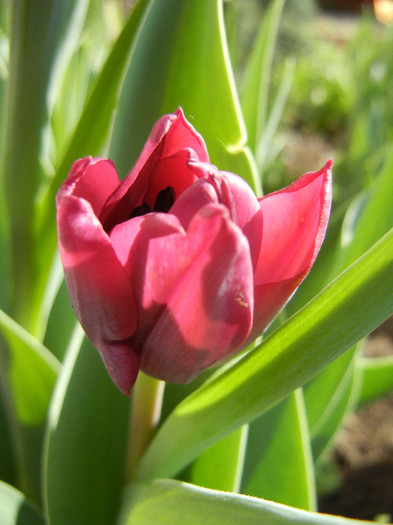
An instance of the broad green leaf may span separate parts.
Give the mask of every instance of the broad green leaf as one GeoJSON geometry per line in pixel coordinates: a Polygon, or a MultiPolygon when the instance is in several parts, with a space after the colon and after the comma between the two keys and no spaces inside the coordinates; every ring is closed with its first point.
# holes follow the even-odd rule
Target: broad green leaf
{"type": "Polygon", "coordinates": [[[273,407],[250,425],[250,435],[247,456],[249,467],[249,475],[245,477],[241,492],[250,495],[264,498],[295,507],[310,510],[316,510],[316,498],[314,474],[307,421],[301,389],[298,389],[284,400],[273,407]]]}
{"type": "MultiPolygon", "coordinates": [[[[147,0],[140,0],[136,5],[118,38],[98,78],[81,116],[64,155],[56,169],[56,173],[50,181],[46,181],[47,187],[41,189],[43,196],[37,211],[37,242],[39,246],[38,261],[39,266],[45,265],[46,260],[52,261],[57,246],[56,239],[55,196],[61,184],[65,179],[72,164],[78,158],[89,155],[96,156],[101,154],[108,138],[111,121],[116,105],[119,88],[129,55],[132,42],[147,0]]],[[[39,287],[42,294],[46,285],[49,270],[43,273],[39,287]]]]}
{"type": "Polygon", "coordinates": [[[41,469],[40,462],[43,430],[52,393],[59,368],[58,362],[47,349],[7,315],[0,310],[0,378],[9,426],[14,441],[17,462],[18,484],[29,497],[38,501],[40,497],[40,479],[41,469]]]}
{"type": "Polygon", "coordinates": [[[262,23],[250,58],[246,70],[244,84],[241,93],[241,101],[248,132],[250,146],[255,153],[264,132],[267,121],[268,96],[271,79],[272,64],[280,20],[285,0],[274,0],[266,11],[265,17],[262,23]]]}
{"type": "Polygon", "coordinates": [[[247,444],[248,425],[244,425],[220,441],[216,443],[197,458],[192,468],[190,481],[194,484],[212,489],[223,490],[230,492],[238,492],[240,487],[245,453],[247,444]]]}
{"type": "Polygon", "coordinates": [[[96,350],[85,340],[80,348],[82,336],[79,326],[70,345],[54,394],[49,416],[48,430],[45,448],[44,481],[46,514],[50,523],[58,525],[82,524],[107,525],[113,523],[118,510],[120,495],[125,473],[125,450],[128,421],[129,399],[118,391],[111,381],[96,350]]]}
{"type": "Polygon", "coordinates": [[[150,525],[156,523],[162,525],[177,525],[182,524],[186,521],[187,525],[238,525],[243,524],[254,525],[365,525],[372,522],[352,520],[339,517],[308,512],[273,502],[251,497],[201,488],[193,485],[173,480],[164,479],[148,484],[136,483],[131,485],[127,493],[124,508],[118,525],[150,525]]]}
{"type": "Polygon", "coordinates": [[[0,523],[3,525],[46,525],[43,517],[35,507],[28,501],[24,495],[13,487],[0,481],[0,523]]]}
{"type": "Polygon", "coordinates": [[[156,435],[137,468],[137,478],[147,480],[157,477],[168,477],[179,471],[206,448],[243,424],[251,421],[303,384],[382,322],[393,312],[393,297],[391,291],[393,287],[393,229],[334,281],[319,295],[272,334],[258,347],[230,368],[214,376],[179,405],[168,418],[156,435]]]}
{"type": "MultiPolygon", "coordinates": [[[[65,2],[61,0],[54,0],[36,3],[33,8],[30,0],[20,0],[11,4],[9,77],[7,89],[2,169],[5,183],[5,196],[11,234],[13,315],[18,322],[34,334],[38,333],[37,327],[40,304],[36,297],[37,273],[41,266],[36,267],[33,222],[36,192],[44,174],[42,163],[43,133],[48,121],[48,113],[47,100],[52,76],[59,63],[59,57],[67,43],[69,34],[74,28],[75,20],[74,16],[87,0],[65,2]]],[[[51,260],[43,260],[44,267],[51,264],[51,260]]]]}
{"type": "Polygon", "coordinates": [[[134,47],[120,98],[111,140],[110,155],[122,177],[129,171],[139,154],[156,120],[164,114],[174,112],[179,106],[183,107],[186,116],[205,139],[211,160],[221,169],[232,171],[242,176],[252,186],[260,192],[260,186],[251,154],[246,144],[247,139],[227,47],[221,0],[198,2],[191,0],[150,0],[146,13],[142,21],[134,47]]]}
{"type": "Polygon", "coordinates": [[[367,358],[361,357],[355,360],[355,365],[361,377],[361,393],[358,402],[360,406],[371,402],[382,396],[386,395],[393,390],[393,356],[385,356],[387,357],[367,358]]]}

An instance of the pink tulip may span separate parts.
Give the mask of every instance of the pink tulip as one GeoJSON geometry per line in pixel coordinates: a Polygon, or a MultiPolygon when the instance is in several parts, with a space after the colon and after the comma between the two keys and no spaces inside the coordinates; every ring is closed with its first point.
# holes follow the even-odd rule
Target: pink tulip
{"type": "Polygon", "coordinates": [[[60,252],[71,302],[88,338],[97,348],[113,381],[127,395],[136,380],[139,369],[157,378],[176,383],[187,383],[206,368],[238,351],[260,334],[283,306],[309,271],[317,255],[327,227],[331,198],[331,160],[318,172],[305,174],[287,188],[258,199],[243,179],[231,173],[220,171],[210,163],[204,140],[187,121],[180,108],[176,113],[164,116],[156,123],[138,160],[124,181],[120,182],[111,160],[89,157],[76,161],[57,195],[57,216],[60,252]]]}

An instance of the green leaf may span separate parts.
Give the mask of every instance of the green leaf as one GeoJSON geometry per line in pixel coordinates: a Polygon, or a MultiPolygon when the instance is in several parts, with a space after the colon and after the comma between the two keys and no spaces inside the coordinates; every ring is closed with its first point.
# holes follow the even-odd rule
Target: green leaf
{"type": "Polygon", "coordinates": [[[361,392],[358,402],[360,406],[371,402],[387,394],[393,390],[393,356],[384,356],[386,357],[368,358],[361,357],[355,360],[355,365],[361,377],[361,392]]]}
{"type": "Polygon", "coordinates": [[[44,481],[46,513],[51,524],[62,525],[89,523],[96,525],[107,525],[113,522],[118,510],[120,495],[125,473],[125,453],[128,422],[129,398],[121,394],[113,384],[108,375],[96,350],[85,339],[80,349],[82,334],[79,326],[70,345],[54,394],[49,416],[47,437],[45,448],[44,481]]]}
{"type": "Polygon", "coordinates": [[[114,124],[109,157],[115,162],[120,174],[124,175],[129,171],[140,152],[156,120],[164,114],[173,112],[181,105],[187,117],[205,139],[212,162],[222,169],[233,171],[241,176],[259,192],[260,186],[251,152],[246,145],[246,131],[241,112],[227,46],[223,16],[222,0],[213,0],[206,2],[167,0],[151,0],[139,30],[125,79],[114,124]]]}
{"type": "Polygon", "coordinates": [[[13,487],[0,481],[0,523],[3,525],[45,525],[44,519],[37,509],[28,501],[24,495],[13,487]]]}
{"type": "Polygon", "coordinates": [[[273,502],[251,497],[205,489],[189,484],[173,480],[159,480],[147,485],[137,483],[130,486],[122,515],[118,525],[149,525],[156,523],[163,525],[181,525],[186,521],[187,525],[237,525],[241,524],[254,525],[356,525],[365,525],[370,522],[352,520],[339,517],[313,513],[289,507],[273,502]]]}
{"type": "Polygon", "coordinates": [[[220,441],[216,443],[197,458],[192,468],[191,477],[190,481],[194,484],[212,489],[223,490],[230,492],[239,492],[244,460],[247,443],[248,425],[244,425],[220,441]]]}
{"type": "Polygon", "coordinates": [[[40,463],[43,431],[52,392],[59,368],[59,364],[52,354],[39,342],[4,313],[0,310],[0,378],[9,426],[15,444],[19,485],[28,496],[38,502],[40,498],[40,481],[41,467],[40,463]]]}
{"type": "Polygon", "coordinates": [[[308,381],[324,367],[385,320],[393,311],[393,297],[391,293],[393,286],[393,230],[390,230],[380,241],[304,308],[293,316],[263,342],[260,346],[223,373],[214,376],[178,406],[164,423],[141,460],[137,474],[138,479],[148,480],[157,477],[168,477],[179,471],[203,450],[240,426],[252,420],[285,397],[291,392],[308,381]]]}
{"type": "Polygon", "coordinates": [[[267,10],[254,46],[252,54],[248,62],[245,77],[244,84],[241,93],[242,106],[249,136],[249,142],[252,149],[255,153],[265,130],[267,119],[268,95],[270,86],[272,65],[280,20],[285,0],[274,0],[267,10]]]}
{"type": "Polygon", "coordinates": [[[3,365],[1,369],[1,379],[9,385],[12,404],[14,406],[16,419],[26,425],[42,424],[45,420],[50,398],[56,379],[59,368],[59,364],[50,352],[38,341],[2,311],[0,311],[0,331],[8,346],[2,346],[0,352],[3,365]]]}
{"type": "MultiPolygon", "coordinates": [[[[331,441],[339,428],[345,416],[356,408],[356,400],[359,390],[359,383],[357,374],[355,374],[352,358],[348,366],[340,362],[342,369],[341,373],[335,368],[335,382],[330,389],[328,384],[327,391],[331,394],[331,399],[324,404],[318,401],[313,404],[311,392],[314,391],[314,395],[317,395],[316,388],[312,388],[308,393],[308,406],[312,412],[316,408],[321,410],[320,416],[314,424],[311,433],[313,457],[315,461],[319,458],[331,441]],[[338,382],[341,376],[342,380],[338,382]]],[[[330,368],[330,366],[321,372],[321,380],[312,385],[313,387],[318,386],[322,398],[325,394],[320,391],[323,387],[322,377],[325,371],[330,368]]],[[[350,349],[347,353],[352,357],[353,353],[350,349]]],[[[345,356],[341,356],[337,361],[339,361],[345,356]]]]}
{"type": "Polygon", "coordinates": [[[307,510],[316,510],[315,484],[309,433],[303,398],[301,389],[298,389],[284,400],[273,407],[250,425],[250,435],[247,456],[250,474],[245,478],[241,492],[250,495],[260,497],[307,510]]]}
{"type": "MultiPolygon", "coordinates": [[[[40,249],[37,255],[38,261],[38,266],[45,266],[46,261],[52,261],[57,246],[56,223],[55,196],[61,184],[65,179],[72,164],[78,158],[89,155],[95,156],[100,155],[107,141],[121,81],[130,51],[131,45],[147,0],[140,0],[136,5],[115,44],[97,80],[62,159],[57,167],[55,176],[41,190],[43,196],[37,211],[37,243],[40,249]]],[[[42,294],[46,284],[49,272],[48,268],[42,275],[40,287],[42,294]]],[[[46,311],[46,316],[50,312],[46,311]]]]}
{"type": "MultiPolygon", "coordinates": [[[[29,0],[20,0],[11,4],[9,77],[7,89],[4,140],[3,168],[5,187],[5,195],[10,224],[13,279],[13,311],[15,319],[26,328],[37,334],[40,301],[36,301],[37,269],[35,262],[34,229],[31,224],[34,217],[36,192],[44,174],[42,166],[42,139],[45,126],[48,122],[47,98],[52,76],[59,63],[59,55],[66,45],[69,32],[73,30],[75,12],[79,12],[87,0],[65,2],[58,0],[37,3],[33,6],[29,0]]],[[[45,267],[51,264],[51,260],[43,260],[45,267]]]]}

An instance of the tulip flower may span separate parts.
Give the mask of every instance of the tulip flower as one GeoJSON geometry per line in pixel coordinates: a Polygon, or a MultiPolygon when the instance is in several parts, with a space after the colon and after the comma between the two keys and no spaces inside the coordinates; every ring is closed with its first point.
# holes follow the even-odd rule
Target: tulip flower
{"type": "Polygon", "coordinates": [[[57,195],[57,217],[60,252],[72,305],[88,338],[97,348],[112,379],[122,392],[128,394],[140,370],[156,378],[175,383],[187,383],[206,368],[229,357],[260,335],[287,301],[310,270],[324,238],[330,211],[331,193],[331,160],[319,171],[305,174],[288,187],[258,199],[246,182],[237,175],[220,170],[210,163],[205,143],[179,109],[176,113],[163,116],[155,125],[136,163],[124,180],[120,181],[113,163],[107,159],[87,157],[76,161],[57,195]]]}

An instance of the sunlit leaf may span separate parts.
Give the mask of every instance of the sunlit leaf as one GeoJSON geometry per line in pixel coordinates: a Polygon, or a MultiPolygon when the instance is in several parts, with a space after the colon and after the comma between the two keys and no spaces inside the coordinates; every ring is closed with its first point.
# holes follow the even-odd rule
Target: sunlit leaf
{"type": "Polygon", "coordinates": [[[351,520],[339,517],[308,512],[273,502],[245,496],[205,489],[192,485],[172,480],[160,480],[148,485],[136,484],[130,486],[122,515],[118,525],[149,525],[156,523],[163,525],[171,525],[184,523],[185,518],[187,525],[237,525],[241,524],[258,525],[365,525],[370,522],[351,520]]]}
{"type": "Polygon", "coordinates": [[[45,521],[39,510],[35,507],[26,499],[24,495],[13,487],[0,481],[0,523],[3,525],[45,525],[45,521]]]}
{"type": "Polygon", "coordinates": [[[157,119],[166,113],[172,113],[181,105],[186,116],[205,139],[212,162],[220,168],[235,172],[240,175],[259,191],[259,182],[251,154],[246,145],[247,138],[228,53],[221,0],[213,0],[206,2],[162,0],[152,0],[140,27],[124,83],[115,120],[109,155],[114,161],[122,177],[130,170],[157,119]]]}

